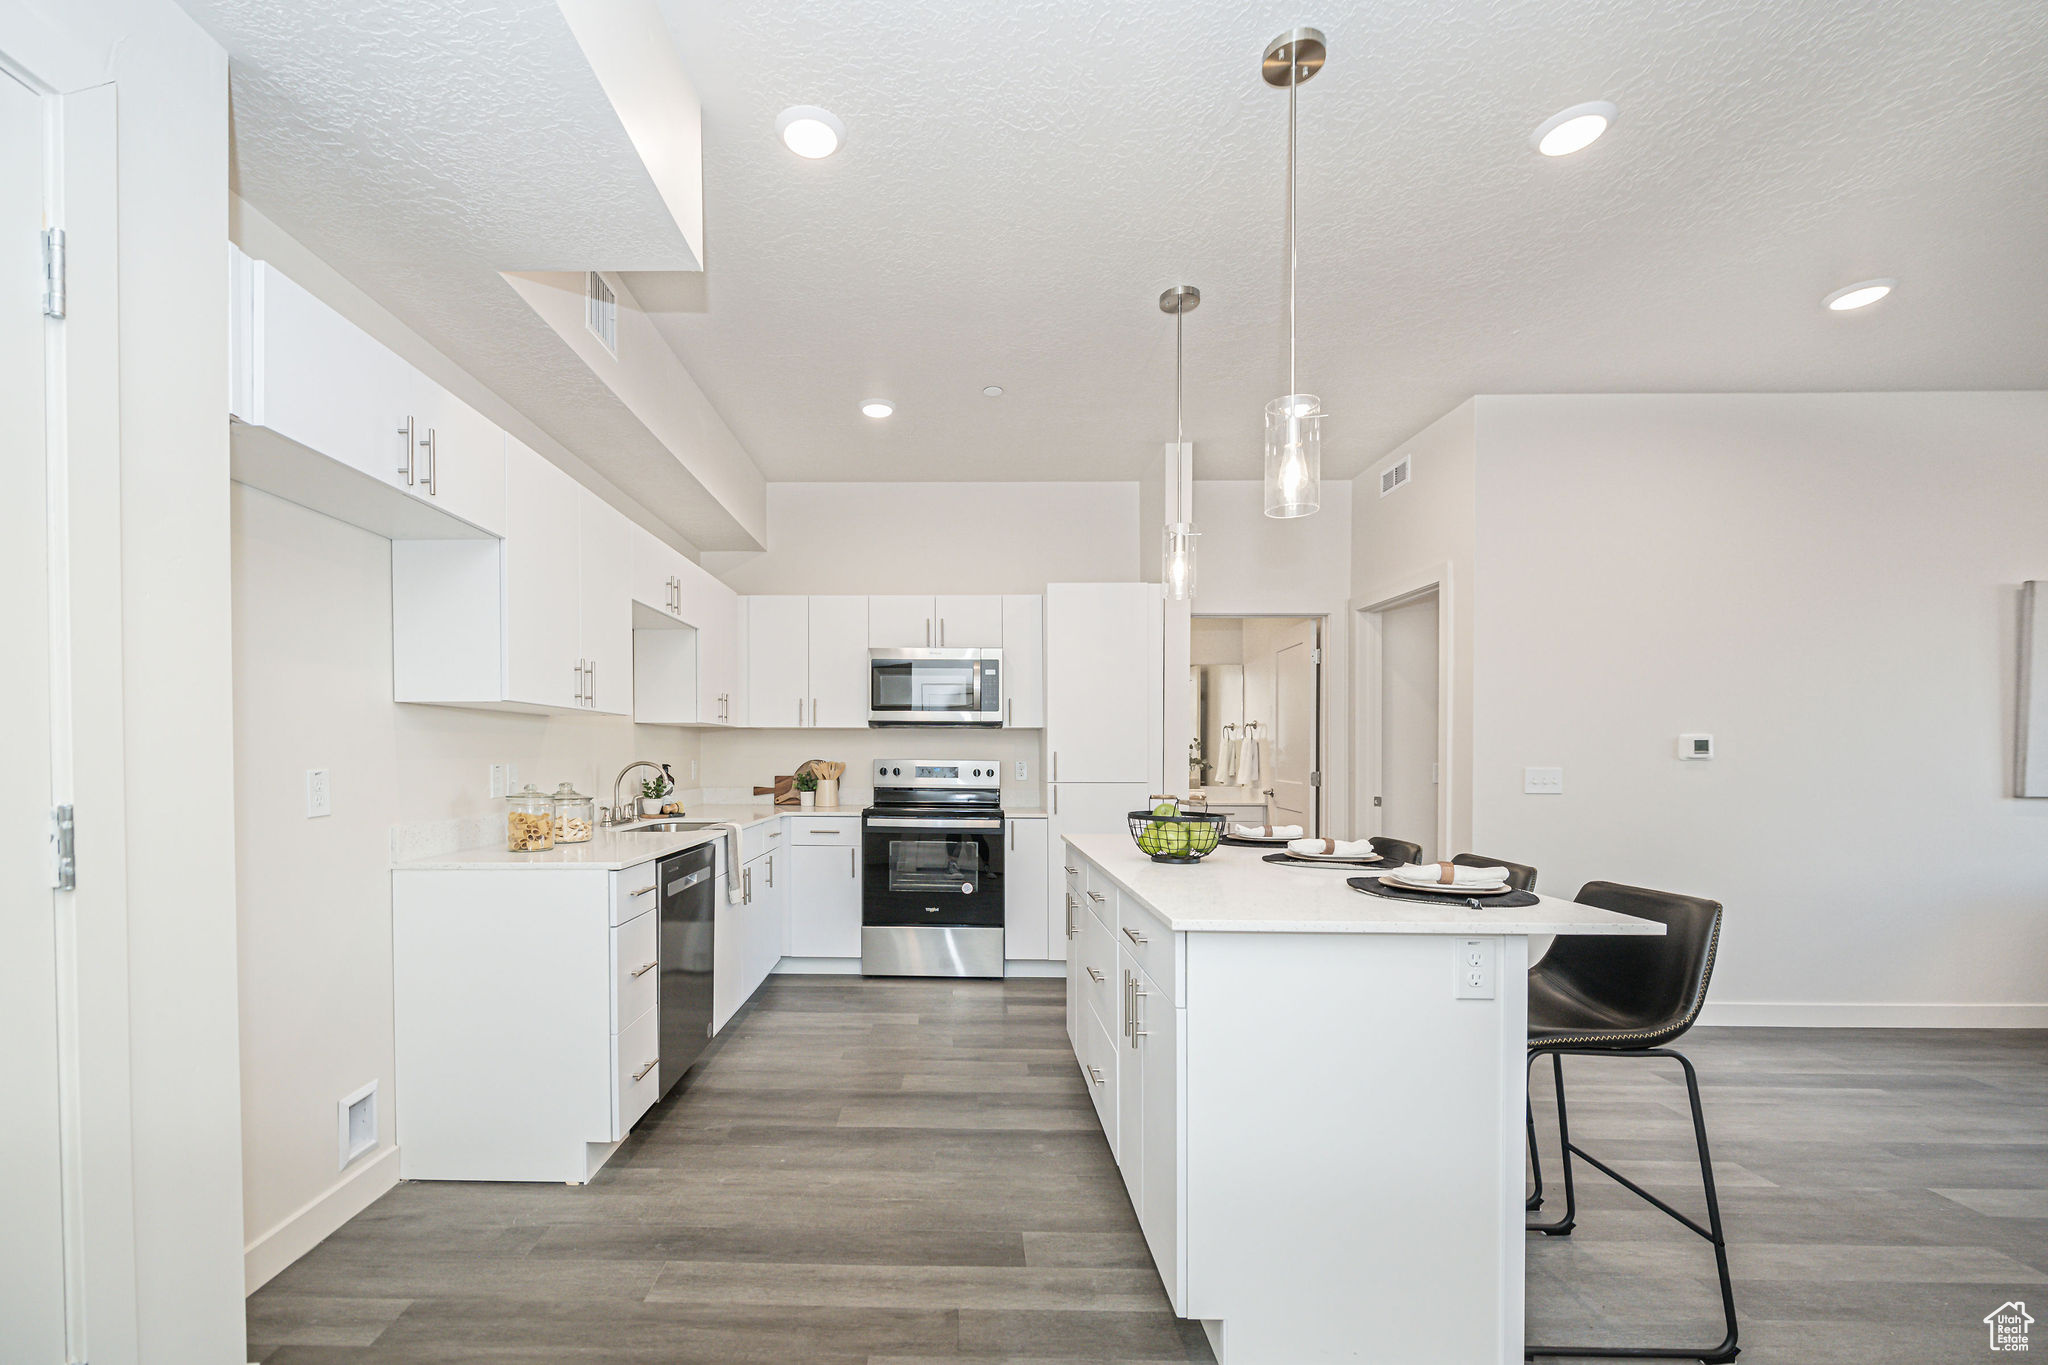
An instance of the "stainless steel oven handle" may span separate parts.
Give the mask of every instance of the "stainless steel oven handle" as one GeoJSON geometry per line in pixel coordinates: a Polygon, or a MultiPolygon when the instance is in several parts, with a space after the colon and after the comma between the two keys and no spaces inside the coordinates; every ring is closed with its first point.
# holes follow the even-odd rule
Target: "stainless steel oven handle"
{"type": "Polygon", "coordinates": [[[866,822],[867,828],[876,829],[1001,829],[1003,821],[999,818],[904,818],[870,817],[866,822]]]}

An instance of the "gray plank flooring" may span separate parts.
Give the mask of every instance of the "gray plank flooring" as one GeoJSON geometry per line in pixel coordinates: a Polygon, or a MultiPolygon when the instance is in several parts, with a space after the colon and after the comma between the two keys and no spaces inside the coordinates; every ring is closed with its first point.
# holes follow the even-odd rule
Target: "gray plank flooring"
{"type": "MultiPolygon", "coordinates": [[[[248,1299],[250,1358],[271,1365],[424,1365],[428,1362],[817,1362],[833,1365],[1211,1360],[1199,1327],[1172,1317],[1069,1052],[1061,981],[943,982],[775,976],[677,1094],[656,1109],[591,1185],[403,1184],[248,1299]]],[[[2011,1297],[2048,1302],[2048,1033],[1697,1030],[1683,1044],[1701,1069],[1743,1320],[1744,1361],[1881,1365],[1974,1359],[1985,1349],[1981,1317],[2011,1297]]],[[[1716,1303],[1708,1248],[1594,1173],[1583,1173],[1577,1234],[1529,1241],[1531,1340],[1713,1339],[1716,1303]]],[[[1699,1205],[1678,1075],[1645,1062],[1567,1061],[1575,1138],[1683,1208],[1699,1205]]],[[[1550,1118],[1546,1084],[1538,1083],[1539,1126],[1550,1118]]]]}

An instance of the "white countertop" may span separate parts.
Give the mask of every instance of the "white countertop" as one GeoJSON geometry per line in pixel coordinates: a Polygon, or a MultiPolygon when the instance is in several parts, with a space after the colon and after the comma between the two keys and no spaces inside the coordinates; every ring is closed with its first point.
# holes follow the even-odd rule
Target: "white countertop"
{"type": "MultiPolygon", "coordinates": [[[[589,841],[533,852],[512,852],[500,844],[433,855],[396,864],[395,870],[502,870],[518,868],[546,869],[619,870],[722,837],[721,829],[652,831],[636,832],[631,826],[598,828],[589,841]]],[[[727,822],[746,827],[792,815],[859,818],[860,809],[843,807],[805,809],[764,805],[696,805],[683,816],[662,818],[727,822]]]]}
{"type": "Polygon", "coordinates": [[[1543,895],[1537,905],[1516,908],[1474,907],[1448,898],[1442,906],[1373,896],[1348,887],[1347,878],[1369,873],[1366,868],[1334,869],[1266,864],[1263,850],[1224,846],[1196,864],[1156,864],[1125,834],[1074,835],[1066,841],[1107,874],[1110,880],[1178,932],[1367,933],[1466,935],[1580,934],[1661,935],[1661,924],[1543,895]]]}

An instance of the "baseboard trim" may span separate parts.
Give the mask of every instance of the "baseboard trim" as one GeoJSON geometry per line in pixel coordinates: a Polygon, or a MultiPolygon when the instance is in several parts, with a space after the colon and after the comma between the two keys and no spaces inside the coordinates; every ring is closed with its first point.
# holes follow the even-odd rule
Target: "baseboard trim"
{"type": "Polygon", "coordinates": [[[1830,1028],[2017,1029],[2048,1029],[2048,1004],[1841,1003],[1708,1002],[1698,1021],[1701,1026],[1830,1028]]]}
{"type": "Polygon", "coordinates": [[[773,969],[773,974],[844,974],[859,975],[861,968],[860,958],[815,958],[783,957],[773,969]]]}
{"type": "Polygon", "coordinates": [[[1034,960],[1008,960],[1005,965],[1005,976],[1011,978],[1064,978],[1067,974],[1067,965],[1064,961],[1034,960]]]}
{"type": "Polygon", "coordinates": [[[393,1145],[380,1152],[342,1177],[336,1185],[248,1244],[245,1250],[245,1293],[250,1295],[399,1183],[399,1149],[393,1145]]]}

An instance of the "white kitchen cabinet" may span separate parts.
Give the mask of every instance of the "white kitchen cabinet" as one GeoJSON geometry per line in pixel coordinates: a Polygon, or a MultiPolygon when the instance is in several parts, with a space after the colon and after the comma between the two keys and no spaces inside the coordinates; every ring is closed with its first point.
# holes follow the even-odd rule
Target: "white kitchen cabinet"
{"type": "MultiPolygon", "coordinates": [[[[718,893],[714,916],[713,966],[713,1016],[711,1026],[713,1035],[723,1032],[732,1017],[745,1002],[749,993],[745,988],[747,927],[752,917],[752,906],[729,897],[726,876],[718,878],[718,893]]],[[[745,888],[744,869],[736,868],[729,874],[745,888]]]]}
{"type": "Polygon", "coordinates": [[[580,650],[585,670],[585,709],[626,716],[632,712],[632,669],[631,524],[622,514],[579,485],[580,650]]]}
{"type": "Polygon", "coordinates": [[[779,848],[750,860],[743,869],[743,887],[745,899],[741,952],[742,977],[741,1000],[749,999],[771,973],[782,955],[790,896],[788,850],[779,848]]]}
{"type": "Polygon", "coordinates": [[[809,599],[808,656],[809,724],[820,727],[866,728],[869,711],[869,599],[864,596],[814,596],[809,599]]]}
{"type": "Polygon", "coordinates": [[[1162,680],[1161,599],[1158,584],[1049,584],[1045,604],[1045,714],[1049,780],[1055,783],[1160,783],[1160,715],[1162,680]]]}
{"type": "Polygon", "coordinates": [[[675,567],[684,561],[684,557],[645,528],[631,523],[629,534],[631,541],[631,595],[633,600],[668,616],[681,619],[677,596],[678,576],[675,567]]]}
{"type": "Polygon", "coordinates": [[[734,712],[740,703],[741,655],[740,614],[741,600],[732,589],[700,567],[685,561],[678,571],[683,619],[694,625],[698,633],[699,724],[733,725],[739,723],[734,712]]]}
{"type": "MultiPolygon", "coordinates": [[[[843,821],[853,832],[830,842],[799,843],[786,851],[790,861],[790,889],[788,956],[795,958],[858,958],[861,953],[861,888],[857,821],[843,821]]],[[[801,838],[804,821],[792,818],[801,838]]]]}
{"type": "Polygon", "coordinates": [[[751,596],[744,599],[747,616],[747,692],[749,724],[758,728],[793,728],[807,725],[809,713],[809,598],[802,596],[751,596]]]}
{"type": "Polygon", "coordinates": [[[995,595],[955,596],[936,596],[934,604],[938,646],[946,648],[1005,648],[1003,597],[995,595]]]}
{"type": "Polygon", "coordinates": [[[1064,940],[1064,919],[1049,924],[1048,907],[1056,903],[1048,896],[1049,863],[1046,819],[1013,817],[1006,820],[1005,881],[1005,958],[1011,960],[1049,960],[1054,934],[1064,940]]]}
{"type": "Polygon", "coordinates": [[[1128,812],[1146,808],[1151,789],[1147,784],[1085,783],[1059,783],[1050,785],[1045,913],[1048,960],[1065,960],[1070,954],[1070,944],[1065,932],[1068,921],[1064,898],[1067,888],[1063,840],[1082,833],[1126,833],[1128,812]]]}
{"type": "Polygon", "coordinates": [[[643,724],[730,725],[739,675],[739,597],[722,582],[641,527],[633,527],[632,597],[635,604],[634,677],[634,715],[643,724]]]}
{"type": "Polygon", "coordinates": [[[414,446],[410,491],[474,525],[493,531],[505,528],[505,432],[473,408],[424,375],[408,367],[412,399],[407,412],[414,446]]]}
{"type": "Polygon", "coordinates": [[[1004,726],[1012,728],[1041,728],[1045,725],[1044,707],[1045,689],[1044,662],[1043,597],[1035,595],[1004,595],[1002,602],[1002,657],[1001,676],[1004,695],[1004,726]]]}
{"type": "MultiPolygon", "coordinates": [[[[506,493],[507,537],[503,547],[504,697],[508,700],[562,708],[579,707],[584,693],[581,642],[581,488],[573,478],[520,442],[507,443],[506,493]]],[[[418,652],[432,652],[433,641],[400,638],[418,652]]],[[[404,578],[394,566],[394,601],[398,601],[404,578]]],[[[394,546],[394,556],[411,547],[394,546]]]]}
{"type": "Polygon", "coordinates": [[[1126,1014],[1119,1029],[1117,1157],[1142,1232],[1177,1312],[1185,1299],[1185,1261],[1180,1234],[1185,1222],[1181,1062],[1186,1052],[1187,1014],[1153,978],[1126,944],[1118,953],[1118,980],[1126,1014]]]}
{"type": "Polygon", "coordinates": [[[874,648],[913,648],[936,647],[937,636],[935,606],[936,598],[930,595],[910,596],[877,595],[869,597],[869,645],[874,648]]]}

